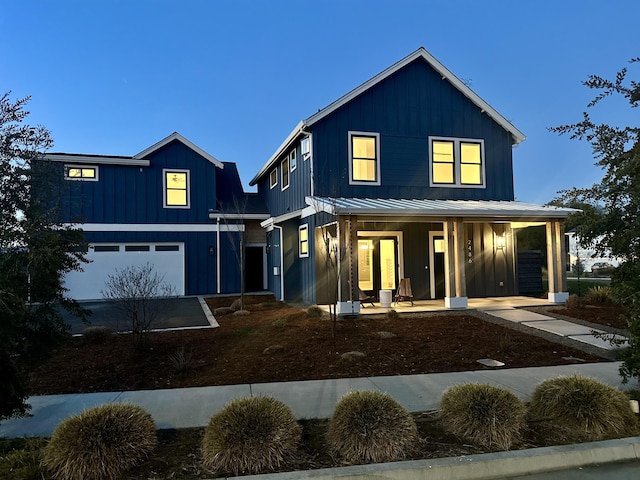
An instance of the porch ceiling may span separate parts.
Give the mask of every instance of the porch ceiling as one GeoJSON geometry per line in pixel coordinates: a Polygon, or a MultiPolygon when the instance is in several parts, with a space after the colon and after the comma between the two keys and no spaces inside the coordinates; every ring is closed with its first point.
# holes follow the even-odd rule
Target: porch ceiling
{"type": "Polygon", "coordinates": [[[317,197],[306,197],[306,203],[317,211],[322,211],[335,215],[398,216],[453,217],[463,217],[505,219],[521,218],[532,219],[566,218],[569,214],[580,211],[575,209],[545,206],[514,201],[451,200],[409,199],[339,198],[317,197]]]}

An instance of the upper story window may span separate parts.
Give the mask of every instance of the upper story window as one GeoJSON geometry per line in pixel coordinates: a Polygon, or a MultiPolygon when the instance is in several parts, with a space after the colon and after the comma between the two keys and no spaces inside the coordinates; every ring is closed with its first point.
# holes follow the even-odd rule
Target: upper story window
{"type": "Polygon", "coordinates": [[[349,164],[350,184],[355,185],[380,185],[380,156],[379,133],[361,132],[349,132],[349,164]]]}
{"type": "Polygon", "coordinates": [[[308,228],[308,224],[304,224],[299,227],[299,257],[309,257],[309,245],[308,228]]]}
{"type": "Polygon", "coordinates": [[[289,187],[290,179],[290,158],[286,157],[281,164],[281,184],[282,182],[281,189],[284,190],[289,187]]]}
{"type": "Polygon", "coordinates": [[[311,142],[310,137],[306,137],[301,140],[301,155],[303,160],[305,161],[310,157],[311,153],[311,142]]]}
{"type": "Polygon", "coordinates": [[[65,179],[69,180],[90,181],[98,181],[98,166],[72,165],[65,165],[65,179]]]}
{"type": "Polygon", "coordinates": [[[430,186],[439,186],[481,188],[485,188],[484,145],[484,140],[439,137],[429,137],[430,161],[430,186]]]}
{"type": "Polygon", "coordinates": [[[165,169],[163,171],[163,192],[164,208],[190,208],[190,170],[165,169]]]}
{"type": "Polygon", "coordinates": [[[270,173],[269,180],[269,184],[271,189],[278,185],[278,179],[277,168],[274,168],[270,173]]]}
{"type": "Polygon", "coordinates": [[[290,157],[290,171],[292,172],[296,169],[297,165],[297,153],[295,149],[290,153],[289,159],[290,157]]]}

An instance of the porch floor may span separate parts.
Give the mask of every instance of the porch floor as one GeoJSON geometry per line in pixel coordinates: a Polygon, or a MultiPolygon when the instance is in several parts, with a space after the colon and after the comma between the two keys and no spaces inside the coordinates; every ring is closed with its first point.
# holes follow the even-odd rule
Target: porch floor
{"type": "MultiPolygon", "coordinates": [[[[513,308],[518,308],[536,306],[549,306],[555,304],[546,299],[537,298],[522,296],[509,296],[507,297],[469,298],[467,309],[484,310],[499,310],[513,308]]],[[[445,307],[444,299],[439,299],[435,300],[415,300],[413,307],[409,301],[392,302],[390,307],[382,307],[379,302],[374,302],[372,308],[371,304],[360,304],[360,315],[379,314],[384,313],[391,308],[395,310],[399,313],[412,313],[442,311],[451,311],[445,307]]]]}

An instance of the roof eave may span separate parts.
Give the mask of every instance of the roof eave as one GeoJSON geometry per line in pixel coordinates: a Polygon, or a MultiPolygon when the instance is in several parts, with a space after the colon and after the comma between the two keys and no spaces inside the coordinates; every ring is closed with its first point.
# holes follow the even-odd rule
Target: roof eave
{"type": "Polygon", "coordinates": [[[263,166],[260,170],[249,183],[250,186],[254,186],[273,165],[280,156],[286,151],[302,132],[306,124],[304,121],[300,121],[274,153],[263,166]]]}
{"type": "Polygon", "coordinates": [[[177,140],[200,155],[218,168],[223,169],[224,167],[223,163],[212,155],[202,149],[181,135],[177,132],[174,132],[168,136],[134,156],[137,159],[141,159],[160,149],[171,142],[177,140]]]}

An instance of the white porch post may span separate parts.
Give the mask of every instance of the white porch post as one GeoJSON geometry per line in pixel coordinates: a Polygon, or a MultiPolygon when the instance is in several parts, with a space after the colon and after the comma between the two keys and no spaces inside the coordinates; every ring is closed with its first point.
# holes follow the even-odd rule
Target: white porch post
{"type": "Polygon", "coordinates": [[[468,299],[466,295],[466,281],[464,239],[464,226],[462,217],[453,219],[448,218],[443,222],[445,242],[445,307],[450,309],[461,308],[467,308],[468,304],[468,299]]]}
{"type": "Polygon", "coordinates": [[[339,249],[338,254],[339,276],[338,299],[337,310],[338,314],[357,314],[360,310],[360,306],[358,290],[357,228],[357,218],[351,215],[348,220],[343,217],[339,217],[338,226],[338,237],[339,249]],[[341,283],[347,280],[347,286],[341,283]]]}
{"type": "Polygon", "coordinates": [[[548,301],[555,303],[563,303],[569,296],[566,286],[566,274],[565,267],[566,253],[564,239],[564,227],[562,222],[557,220],[546,221],[547,260],[548,276],[548,301]]]}

